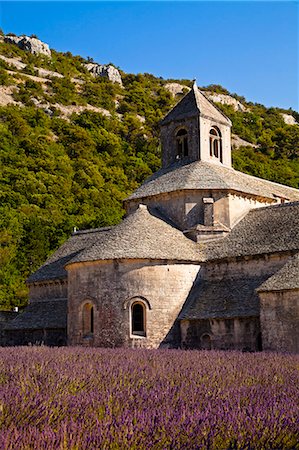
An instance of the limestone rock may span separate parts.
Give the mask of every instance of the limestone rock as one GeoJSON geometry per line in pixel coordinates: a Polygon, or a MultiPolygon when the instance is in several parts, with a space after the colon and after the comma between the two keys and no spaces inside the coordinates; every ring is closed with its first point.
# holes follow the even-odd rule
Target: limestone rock
{"type": "Polygon", "coordinates": [[[190,88],[184,85],[178,83],[172,82],[174,83],[168,83],[165,85],[165,89],[169,91],[174,97],[177,95],[182,95],[190,91],[190,88]]]}
{"type": "Polygon", "coordinates": [[[23,50],[28,51],[33,54],[43,54],[47,56],[51,57],[51,52],[49,48],[49,45],[43,42],[36,38],[25,36],[5,36],[4,39],[5,42],[17,45],[17,46],[23,50]]]}
{"type": "Polygon", "coordinates": [[[298,125],[298,123],[292,115],[290,114],[281,113],[281,115],[285,123],[289,125],[298,125]]]}
{"type": "Polygon", "coordinates": [[[232,148],[235,149],[237,149],[241,147],[249,147],[256,148],[259,146],[254,144],[253,144],[241,138],[237,135],[236,134],[232,134],[231,139],[232,148]]]}
{"type": "Polygon", "coordinates": [[[114,66],[110,65],[102,65],[95,63],[88,63],[84,65],[90,73],[95,77],[105,77],[107,78],[114,83],[118,83],[122,86],[122,81],[121,76],[119,72],[114,66]]]}
{"type": "Polygon", "coordinates": [[[245,112],[249,110],[247,108],[239,101],[233,97],[229,95],[224,94],[220,94],[207,91],[206,90],[205,95],[212,101],[218,103],[230,105],[234,108],[235,111],[245,112]]]}

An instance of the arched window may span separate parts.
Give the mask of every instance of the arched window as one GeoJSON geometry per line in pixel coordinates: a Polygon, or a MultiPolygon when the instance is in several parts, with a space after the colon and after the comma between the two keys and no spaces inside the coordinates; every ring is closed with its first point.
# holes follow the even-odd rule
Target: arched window
{"type": "Polygon", "coordinates": [[[219,159],[222,163],[222,143],[220,130],[216,127],[212,127],[210,131],[209,137],[210,141],[210,156],[219,159]]]}
{"type": "Polygon", "coordinates": [[[177,157],[177,159],[180,159],[184,157],[188,156],[188,138],[187,131],[184,129],[180,129],[176,134],[177,157]]]}
{"type": "Polygon", "coordinates": [[[141,302],[134,302],[131,307],[131,334],[133,335],[142,336],[146,336],[146,310],[145,305],[141,302]]]}
{"type": "Polygon", "coordinates": [[[83,321],[82,326],[83,336],[85,337],[92,336],[94,332],[94,308],[92,304],[88,302],[83,305],[82,315],[82,319],[83,321]]]}
{"type": "Polygon", "coordinates": [[[209,334],[203,334],[200,339],[201,343],[201,348],[207,350],[211,350],[211,338],[209,334]]]}

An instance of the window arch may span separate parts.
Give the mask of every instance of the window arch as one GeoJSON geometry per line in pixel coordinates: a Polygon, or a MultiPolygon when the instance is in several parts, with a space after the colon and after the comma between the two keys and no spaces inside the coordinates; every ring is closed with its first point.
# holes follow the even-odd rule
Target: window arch
{"type": "Polygon", "coordinates": [[[176,134],[176,141],[177,155],[177,159],[180,159],[184,157],[188,156],[188,134],[186,130],[187,129],[180,129],[176,134]]]}
{"type": "Polygon", "coordinates": [[[144,303],[139,301],[137,301],[131,304],[131,334],[134,336],[141,336],[145,337],[146,335],[146,307],[144,303]]]}
{"type": "Polygon", "coordinates": [[[93,335],[94,331],[94,307],[92,303],[91,302],[87,302],[83,304],[82,313],[82,331],[83,337],[89,337],[93,335]]]}
{"type": "Polygon", "coordinates": [[[214,157],[220,160],[220,162],[224,162],[222,160],[222,141],[221,134],[220,130],[216,127],[212,127],[210,130],[209,136],[210,150],[210,157],[214,157]]]}
{"type": "Polygon", "coordinates": [[[209,334],[203,334],[200,339],[201,343],[201,348],[207,350],[211,350],[211,338],[209,334]]]}

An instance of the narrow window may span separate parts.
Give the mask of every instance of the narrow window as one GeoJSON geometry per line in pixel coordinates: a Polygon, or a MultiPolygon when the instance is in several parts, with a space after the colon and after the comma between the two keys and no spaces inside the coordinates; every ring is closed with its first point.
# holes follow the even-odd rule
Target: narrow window
{"type": "Polygon", "coordinates": [[[94,332],[94,308],[92,304],[90,303],[86,303],[83,307],[82,315],[83,321],[83,336],[85,337],[92,336],[94,332]]]}
{"type": "Polygon", "coordinates": [[[262,351],[263,350],[262,339],[262,334],[260,331],[257,336],[256,342],[257,344],[257,349],[258,351],[262,351]]]}
{"type": "Polygon", "coordinates": [[[210,146],[210,156],[219,159],[221,163],[222,161],[222,142],[220,130],[216,127],[212,127],[210,131],[210,140],[209,138],[210,146]]]}
{"type": "Polygon", "coordinates": [[[177,159],[180,159],[184,157],[188,156],[188,138],[187,131],[184,129],[182,129],[178,131],[176,135],[177,155],[177,159]]]}
{"type": "Polygon", "coordinates": [[[133,335],[144,336],[146,335],[145,318],[145,307],[142,303],[138,302],[137,303],[133,303],[131,312],[132,328],[132,333],[133,335]]]}

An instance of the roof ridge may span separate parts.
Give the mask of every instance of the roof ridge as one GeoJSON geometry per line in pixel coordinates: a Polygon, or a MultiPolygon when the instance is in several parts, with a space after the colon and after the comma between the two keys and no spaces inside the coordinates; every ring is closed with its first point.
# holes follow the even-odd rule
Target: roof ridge
{"type": "Polygon", "coordinates": [[[106,227],[102,227],[90,229],[78,230],[73,232],[72,235],[72,236],[85,234],[92,233],[108,231],[114,226],[108,226],[106,227]]]}
{"type": "MultiPolygon", "coordinates": [[[[197,93],[203,96],[205,100],[209,102],[212,106],[213,107],[224,117],[231,125],[232,123],[228,116],[226,116],[220,108],[216,105],[205,95],[203,91],[200,90],[199,87],[195,86],[197,87],[197,93]]],[[[196,100],[198,100],[197,97],[196,100]]]]}

